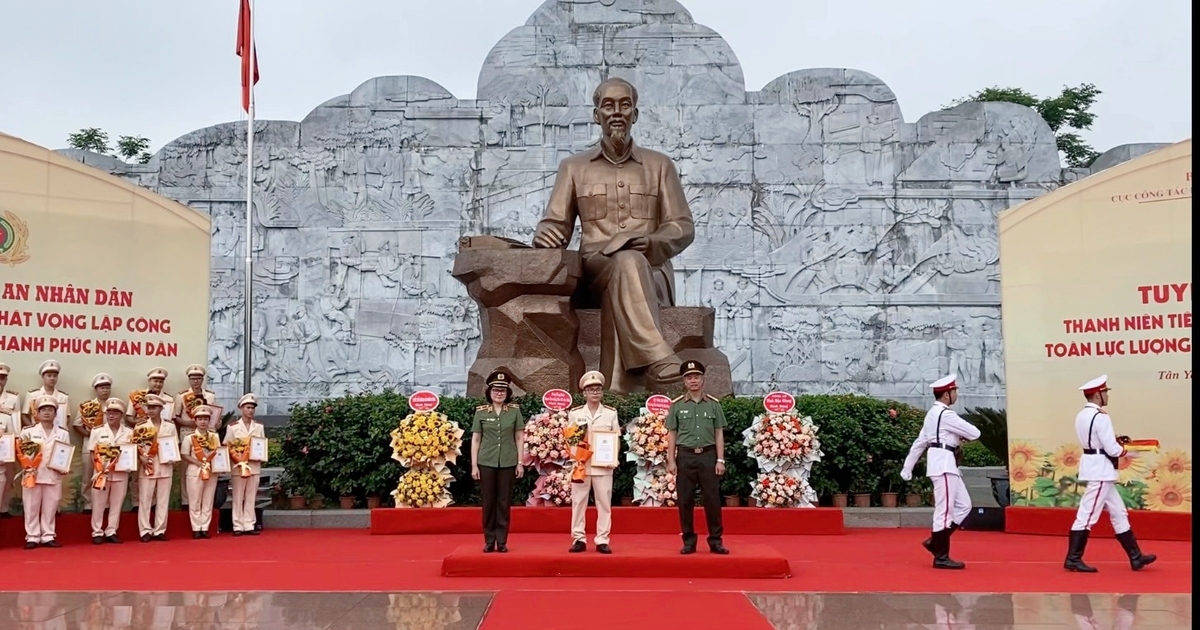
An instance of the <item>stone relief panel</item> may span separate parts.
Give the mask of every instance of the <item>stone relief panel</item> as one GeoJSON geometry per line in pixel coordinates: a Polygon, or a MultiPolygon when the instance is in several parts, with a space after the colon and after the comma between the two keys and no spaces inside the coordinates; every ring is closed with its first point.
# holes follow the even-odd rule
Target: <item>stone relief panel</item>
{"type": "Polygon", "coordinates": [[[482,337],[478,309],[450,274],[460,235],[491,234],[528,242],[550,194],[559,161],[596,143],[600,134],[592,119],[591,92],[604,77],[627,77],[640,89],[640,118],[633,134],[641,145],[668,153],[678,166],[696,221],[696,242],[677,259],[677,303],[716,310],[716,345],[728,355],[737,392],[856,392],[925,404],[927,383],[950,371],[959,373],[965,405],[1003,407],[1004,378],[1000,336],[996,215],[1086,173],[1062,169],[1051,130],[1031,109],[1004,103],[966,104],[906,122],[893,92],[878,78],[853,68],[791,71],[757,91],[747,91],[738,57],[716,31],[697,23],[676,0],[549,0],[493,47],[480,70],[477,100],[460,100],[429,78],[380,76],[318,106],[300,122],[256,122],[250,243],[254,256],[252,330],[244,331],[246,163],[245,124],[228,123],[200,129],[169,143],[146,165],[109,164],[88,154],[73,155],[182,202],[212,217],[212,305],[208,362],[216,390],[229,403],[240,393],[244,343],[251,347],[253,382],[269,414],[284,414],[291,403],[386,387],[460,393],[482,337]]]}

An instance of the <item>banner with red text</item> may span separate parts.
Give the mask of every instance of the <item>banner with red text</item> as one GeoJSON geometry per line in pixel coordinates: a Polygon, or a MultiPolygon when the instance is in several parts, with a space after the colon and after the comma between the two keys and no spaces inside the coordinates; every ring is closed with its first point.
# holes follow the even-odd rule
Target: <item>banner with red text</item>
{"type": "Polygon", "coordinates": [[[1118,435],[1160,441],[1159,451],[1120,460],[1118,489],[1129,508],[1187,512],[1191,511],[1191,381],[1192,377],[1191,188],[1191,140],[1134,159],[1007,211],[1000,216],[1002,308],[1006,367],[1010,489],[1012,505],[1076,507],[1086,483],[1077,479],[1082,448],[1075,434],[1075,418],[1086,402],[1078,388],[1091,379],[1107,373],[1111,390],[1108,408],[1118,435]]]}
{"type": "MultiPolygon", "coordinates": [[[[69,396],[67,415],[76,418],[80,404],[95,396],[90,385],[97,372],[113,376],[112,396],[126,398],[133,390],[147,387],[147,371],[160,366],[169,371],[165,392],[174,395],[188,386],[184,368],[193,363],[206,365],[209,312],[210,226],[208,218],[192,209],[40,147],[0,133],[0,361],[12,367],[6,388],[19,394],[24,405],[29,391],[43,385],[37,369],[48,358],[62,365],[57,389],[69,396]]],[[[79,472],[65,481],[63,508],[81,507],[79,472]]],[[[73,441],[82,438],[72,430],[73,441]]]]}

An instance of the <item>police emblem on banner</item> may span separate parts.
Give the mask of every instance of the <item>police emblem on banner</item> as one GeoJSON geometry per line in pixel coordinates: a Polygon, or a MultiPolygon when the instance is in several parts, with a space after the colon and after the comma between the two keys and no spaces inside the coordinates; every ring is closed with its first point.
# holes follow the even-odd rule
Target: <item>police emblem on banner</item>
{"type": "Polygon", "coordinates": [[[28,227],[15,213],[5,210],[0,210],[0,265],[6,265],[13,267],[29,260],[27,243],[29,234],[28,227]]]}

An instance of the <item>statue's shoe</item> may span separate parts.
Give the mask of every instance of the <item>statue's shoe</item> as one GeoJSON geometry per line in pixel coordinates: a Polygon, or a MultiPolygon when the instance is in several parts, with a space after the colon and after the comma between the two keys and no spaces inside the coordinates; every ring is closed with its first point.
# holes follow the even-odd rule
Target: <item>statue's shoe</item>
{"type": "Polygon", "coordinates": [[[679,373],[680,371],[681,360],[675,355],[671,356],[663,360],[656,362],[648,367],[645,374],[651,379],[659,383],[667,383],[680,381],[682,378],[679,373]]]}

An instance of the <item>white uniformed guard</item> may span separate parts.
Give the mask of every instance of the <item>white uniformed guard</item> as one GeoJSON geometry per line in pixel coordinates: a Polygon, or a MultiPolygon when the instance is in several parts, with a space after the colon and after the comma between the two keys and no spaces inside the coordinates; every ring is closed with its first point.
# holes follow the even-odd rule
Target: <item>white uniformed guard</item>
{"type": "MultiPolygon", "coordinates": [[[[173,480],[174,462],[163,462],[163,455],[160,451],[157,455],[146,455],[141,463],[147,468],[142,470],[138,479],[138,519],[141,542],[164,541],[168,539],[166,535],[170,495],[173,480]],[[151,522],[151,513],[152,507],[154,514],[151,522]]],[[[162,420],[162,410],[165,402],[162,396],[150,392],[145,397],[143,402],[147,416],[138,425],[149,423],[155,428],[159,442],[165,439],[173,439],[178,449],[179,439],[175,424],[162,420]]]]}
{"type": "Polygon", "coordinates": [[[1142,554],[1130,526],[1127,509],[1116,488],[1118,462],[1120,458],[1135,455],[1127,452],[1116,435],[1111,420],[1104,407],[1108,404],[1110,388],[1105,374],[1079,387],[1088,403],[1076,416],[1075,429],[1083,451],[1079,469],[1079,479],[1088,483],[1078,508],[1077,514],[1069,536],[1069,548],[1063,567],[1072,572],[1097,572],[1096,568],[1084,564],[1083,558],[1091,528],[1098,520],[1102,509],[1108,512],[1116,536],[1129,557],[1132,569],[1136,571],[1155,561],[1156,555],[1142,554]]]}
{"type": "Polygon", "coordinates": [[[970,498],[958,467],[958,458],[962,443],[980,438],[980,431],[960,417],[951,407],[957,400],[956,375],[950,375],[930,384],[936,402],[927,413],[921,431],[912,446],[901,473],[903,480],[911,480],[913,469],[923,453],[927,452],[926,473],[933,483],[935,501],[931,537],[922,544],[934,557],[933,567],[945,569],[962,569],[966,565],[949,557],[951,535],[959,528],[971,509],[970,498]]]}
{"type": "Polygon", "coordinates": [[[33,402],[36,423],[22,430],[19,437],[22,442],[39,443],[41,450],[41,458],[38,466],[27,473],[34,481],[30,484],[22,480],[22,498],[26,535],[25,549],[33,549],[39,546],[54,547],[62,546],[56,540],[56,518],[62,491],[63,474],[49,468],[52,447],[55,442],[70,443],[70,438],[66,430],[55,425],[60,404],[54,395],[43,394],[33,402]]]}
{"type": "MultiPolygon", "coordinates": [[[[93,544],[122,543],[117,534],[122,507],[128,491],[129,472],[116,470],[116,461],[100,459],[104,470],[94,472],[90,477],[85,477],[85,490],[89,488],[92,499],[91,520],[93,544]],[[95,479],[102,474],[106,480],[98,485],[95,479]],[[107,508],[107,524],[104,516],[107,508]]],[[[123,423],[127,404],[120,398],[110,397],[104,401],[103,423],[90,431],[85,447],[87,470],[94,470],[95,454],[98,448],[113,446],[120,447],[132,444],[132,430],[123,423]]]]}
{"type": "MultiPolygon", "coordinates": [[[[597,551],[603,554],[610,554],[609,539],[611,528],[611,501],[613,478],[613,468],[593,466],[588,462],[583,483],[572,483],[572,530],[573,544],[569,551],[576,554],[586,550],[585,518],[589,494],[593,496],[597,511],[596,533],[594,539],[597,551]]],[[[568,414],[569,421],[580,426],[586,426],[587,433],[586,440],[588,444],[594,444],[594,431],[620,432],[620,426],[616,409],[600,403],[604,394],[605,378],[599,371],[589,371],[582,376],[579,385],[586,398],[586,404],[571,410],[568,414]]]]}
{"type": "MultiPolygon", "coordinates": [[[[238,470],[233,473],[230,480],[231,492],[233,536],[257,535],[255,503],[260,476],[261,464],[257,461],[247,461],[248,476],[243,476],[238,470]]],[[[265,438],[264,427],[254,419],[257,406],[257,397],[252,393],[247,393],[239,399],[238,406],[241,416],[237,421],[231,423],[226,430],[224,443],[227,447],[235,440],[257,438],[265,438]]]]}

